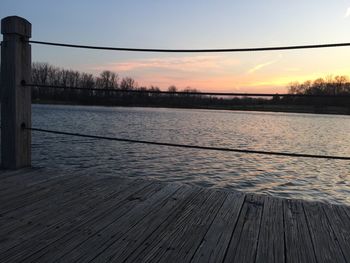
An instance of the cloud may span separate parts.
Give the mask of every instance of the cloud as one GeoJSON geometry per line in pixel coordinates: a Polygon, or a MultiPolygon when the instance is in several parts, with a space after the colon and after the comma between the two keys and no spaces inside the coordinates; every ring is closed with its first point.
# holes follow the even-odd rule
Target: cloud
{"type": "Polygon", "coordinates": [[[268,62],[259,64],[248,70],[247,73],[251,74],[262,69],[262,68],[266,67],[275,63],[275,61],[270,61],[268,62]]]}
{"type": "Polygon", "coordinates": [[[278,58],[278,59],[273,60],[262,63],[255,66],[248,70],[247,73],[250,74],[255,73],[257,71],[261,70],[261,69],[276,63],[283,57],[280,54],[278,58]]]}
{"type": "Polygon", "coordinates": [[[239,61],[236,59],[227,59],[220,56],[188,56],[186,57],[174,57],[156,58],[152,58],[110,63],[109,65],[95,67],[95,69],[100,70],[106,67],[114,71],[119,72],[124,72],[140,70],[148,70],[157,69],[177,71],[187,71],[196,72],[216,69],[220,69],[224,67],[238,65],[239,61]]]}
{"type": "Polygon", "coordinates": [[[346,12],[344,16],[344,18],[346,18],[350,16],[350,7],[349,7],[346,12]]]}

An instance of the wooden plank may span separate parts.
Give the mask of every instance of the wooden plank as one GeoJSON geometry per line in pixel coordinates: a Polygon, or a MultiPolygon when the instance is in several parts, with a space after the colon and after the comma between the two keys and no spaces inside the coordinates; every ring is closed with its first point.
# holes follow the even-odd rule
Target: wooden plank
{"type": "Polygon", "coordinates": [[[350,206],[342,206],[343,209],[350,219],[350,206]]]}
{"type": "Polygon", "coordinates": [[[24,173],[32,171],[33,168],[24,168],[16,170],[12,170],[2,169],[0,167],[0,182],[5,182],[10,178],[12,178],[19,174],[24,174],[24,173]]]}
{"type": "MultiPolygon", "coordinates": [[[[56,176],[53,174],[52,178],[35,183],[36,181],[36,177],[37,173],[43,173],[39,171],[33,171],[25,174],[21,174],[19,178],[15,179],[11,179],[10,183],[6,183],[1,184],[2,189],[0,191],[0,197],[2,201],[10,200],[16,197],[28,194],[30,192],[35,192],[48,186],[72,179],[69,175],[60,176],[56,176]],[[24,183],[21,181],[27,181],[24,183]]],[[[84,175],[78,176],[78,175],[73,178],[82,178],[84,175]]]]}
{"type": "Polygon", "coordinates": [[[212,191],[206,191],[197,196],[203,200],[198,204],[200,205],[193,206],[195,203],[184,209],[179,218],[161,232],[158,236],[154,238],[152,243],[148,243],[149,245],[147,250],[145,250],[134,258],[128,258],[126,262],[136,262],[140,261],[151,262],[162,262],[166,261],[171,262],[188,262],[196,250],[205,235],[213,220],[217,212],[222,205],[227,195],[225,192],[216,191],[210,190],[212,191]]]}
{"type": "Polygon", "coordinates": [[[322,206],[327,216],[328,220],[340,246],[343,254],[345,258],[349,261],[350,261],[350,219],[347,215],[344,208],[338,205],[335,205],[325,204],[322,206]]]}
{"type": "Polygon", "coordinates": [[[313,246],[305,216],[301,201],[297,200],[284,200],[284,220],[285,238],[286,246],[285,255],[288,262],[312,263],[317,261],[316,259],[313,246]]]}
{"type": "MultiPolygon", "coordinates": [[[[88,180],[87,182],[79,183],[82,181],[75,181],[75,183],[70,183],[68,180],[65,188],[63,185],[61,191],[56,191],[51,195],[44,199],[41,199],[36,202],[31,203],[23,207],[16,210],[9,212],[1,217],[6,218],[16,219],[16,218],[25,220],[30,217],[34,217],[39,216],[40,219],[40,214],[44,215],[48,213],[52,214],[52,210],[56,209],[69,201],[74,202],[79,202],[79,199],[86,198],[92,194],[96,191],[101,191],[107,188],[112,188],[109,184],[109,179],[106,183],[105,179],[99,179],[95,180],[88,180]]],[[[117,183],[122,185],[122,187],[126,187],[127,181],[116,179],[118,180],[113,179],[113,182],[117,183]]],[[[65,207],[60,207],[63,209],[65,207]]]]}
{"type": "Polygon", "coordinates": [[[92,230],[92,235],[83,242],[73,242],[79,245],[75,246],[71,244],[65,245],[56,255],[49,254],[46,259],[42,258],[40,259],[45,261],[47,259],[53,260],[58,259],[62,261],[86,262],[90,261],[121,237],[122,235],[126,233],[139,222],[144,220],[152,211],[158,211],[177,190],[179,190],[180,186],[176,184],[163,184],[161,190],[155,193],[145,200],[139,203],[117,220],[113,218],[105,218],[111,223],[101,230],[92,230]],[[65,248],[68,248],[68,252],[65,254],[65,248]]]}
{"type": "Polygon", "coordinates": [[[1,182],[0,187],[0,194],[1,194],[9,188],[13,191],[14,187],[19,187],[18,192],[20,188],[29,187],[27,186],[31,184],[31,185],[42,182],[42,181],[50,179],[50,176],[54,176],[61,175],[56,172],[50,172],[43,169],[33,169],[22,168],[24,169],[17,170],[12,173],[8,176],[0,181],[1,182]]]}
{"type": "Polygon", "coordinates": [[[206,234],[203,240],[191,261],[192,262],[222,262],[223,260],[236,224],[245,199],[245,195],[241,193],[229,193],[223,205],[217,214],[210,228],[206,234]]]}
{"type": "MultiPolygon", "coordinates": [[[[66,181],[66,178],[62,178],[59,182],[51,180],[44,184],[41,184],[40,188],[30,191],[22,191],[19,195],[15,195],[10,199],[5,200],[1,199],[0,210],[0,214],[4,215],[12,211],[33,203],[51,197],[53,192],[60,192],[69,189],[73,189],[77,187],[77,182],[82,182],[82,179],[83,178],[72,178],[66,181]]],[[[83,180],[86,180],[85,177],[83,180]]]]}
{"type": "Polygon", "coordinates": [[[232,236],[230,244],[228,248],[226,256],[223,262],[254,262],[256,257],[257,247],[264,202],[264,196],[260,195],[252,195],[250,194],[246,196],[244,204],[235,229],[232,236]]]}
{"type": "Polygon", "coordinates": [[[199,188],[191,186],[182,186],[181,189],[168,199],[164,205],[157,210],[153,211],[131,229],[124,234],[117,240],[113,240],[113,242],[110,246],[106,246],[105,250],[94,258],[93,259],[94,262],[109,262],[118,261],[122,262],[128,258],[140,245],[148,241],[151,234],[156,231],[161,231],[166,226],[165,222],[184,209],[184,208],[199,192],[199,188]]]}
{"type": "Polygon", "coordinates": [[[320,203],[314,202],[305,202],[303,204],[311,236],[313,243],[317,261],[320,262],[346,262],[338,241],[333,231],[323,210],[320,203]]]}
{"type": "Polygon", "coordinates": [[[27,187],[33,186],[39,184],[45,183],[47,181],[58,179],[59,177],[68,178],[72,176],[77,177],[83,176],[86,178],[85,174],[83,173],[66,174],[58,171],[55,171],[48,169],[35,168],[30,172],[28,172],[20,177],[19,180],[16,180],[16,185],[19,186],[22,184],[27,187]]]}
{"type": "MultiPolygon", "coordinates": [[[[133,262],[175,262],[217,262],[228,261],[243,262],[247,261],[268,262],[346,262],[350,256],[350,211],[349,207],[280,199],[250,195],[245,199],[235,197],[236,193],[226,193],[189,186],[174,187],[164,184],[127,179],[90,177],[71,178],[71,174],[50,180],[51,174],[45,174],[45,170],[39,171],[4,172],[7,176],[0,180],[1,186],[11,198],[1,199],[3,192],[0,191],[0,207],[12,209],[0,218],[0,262],[32,261],[39,262],[56,261],[133,262]],[[27,175],[24,183],[16,183],[23,175],[27,175]]],[[[52,176],[65,174],[53,171],[52,176]]]]}
{"type": "MultiPolygon", "coordinates": [[[[117,220],[126,214],[135,207],[152,197],[153,195],[162,190],[163,187],[158,183],[154,183],[147,186],[134,196],[128,197],[123,204],[123,205],[110,210],[109,213],[105,213],[104,215],[97,218],[77,227],[76,229],[70,230],[61,238],[49,244],[39,251],[27,257],[26,260],[36,262],[39,260],[43,262],[51,261],[53,259],[58,259],[88,239],[93,236],[98,232],[104,229],[117,220]]],[[[91,247],[88,247],[89,251],[91,251],[91,247]]],[[[46,237],[42,238],[46,240],[46,237]]]]}
{"type": "Polygon", "coordinates": [[[128,249],[120,256],[117,258],[123,258],[123,262],[133,262],[142,261],[142,260],[148,252],[158,244],[159,239],[168,233],[174,231],[182,225],[184,220],[188,220],[189,217],[194,213],[194,214],[202,208],[205,204],[209,197],[209,190],[205,189],[200,189],[198,193],[194,195],[194,198],[190,198],[189,202],[183,202],[183,204],[177,209],[167,218],[163,222],[160,226],[153,231],[150,235],[147,235],[147,239],[145,242],[139,243],[137,247],[129,250],[128,249]]]}
{"type": "MultiPolygon", "coordinates": [[[[41,189],[57,183],[63,181],[71,180],[77,178],[81,178],[84,180],[97,180],[99,179],[112,177],[114,176],[100,176],[102,175],[95,176],[87,175],[83,172],[76,172],[73,174],[67,174],[45,169],[34,169],[30,171],[20,172],[19,171],[17,176],[8,179],[9,181],[5,183],[3,181],[0,185],[0,200],[4,201],[26,194],[30,192],[34,193],[41,189]]],[[[25,170],[21,169],[20,171],[25,170]]]]}
{"type": "Polygon", "coordinates": [[[284,249],[285,245],[284,240],[284,232],[283,209],[283,204],[282,199],[279,199],[271,197],[266,197],[264,204],[263,214],[260,231],[258,245],[256,262],[285,262],[285,256],[284,249]]]}
{"type": "Polygon", "coordinates": [[[76,202],[69,205],[57,206],[58,207],[53,206],[50,210],[40,216],[23,227],[23,225],[19,225],[16,230],[7,235],[2,233],[3,240],[2,238],[0,245],[0,253],[8,250],[13,247],[22,243],[27,240],[32,240],[46,232],[55,231],[74,225],[79,218],[83,219],[85,215],[89,216],[98,207],[103,203],[105,203],[121,196],[119,195],[128,192],[133,193],[129,186],[133,186],[135,189],[140,186],[140,187],[145,185],[145,183],[140,181],[136,182],[128,181],[125,183],[112,186],[108,188],[100,188],[95,195],[82,200],[81,199],[76,202]]]}
{"type": "Polygon", "coordinates": [[[19,192],[14,189],[13,193],[7,198],[0,198],[1,201],[0,210],[3,211],[8,207],[14,207],[17,202],[21,203],[25,201],[25,199],[31,198],[39,193],[44,192],[50,189],[55,190],[54,194],[49,195],[49,197],[30,202],[25,207],[14,210],[8,212],[7,215],[13,215],[13,213],[19,212],[23,209],[29,210],[31,207],[39,205],[44,202],[47,206],[47,201],[44,201],[48,198],[58,199],[65,198],[60,195],[71,195],[75,193],[81,193],[85,188],[97,183],[101,182],[102,178],[92,178],[78,177],[74,179],[66,177],[57,180],[49,181],[41,183],[41,186],[30,186],[19,192]]]}
{"type": "Polygon", "coordinates": [[[56,180],[62,178],[68,178],[70,179],[76,177],[95,178],[110,177],[112,176],[95,175],[91,175],[83,170],[81,171],[76,171],[73,173],[66,171],[59,171],[51,169],[41,168],[24,168],[16,171],[16,175],[9,176],[1,180],[0,189],[0,194],[7,190],[8,186],[12,192],[15,187],[26,189],[24,188],[36,186],[35,185],[44,183],[48,181],[56,180]]]}
{"type": "MultiPolygon", "coordinates": [[[[97,222],[102,218],[116,211],[119,212],[118,208],[127,204],[134,204],[138,201],[137,194],[142,193],[146,191],[150,191],[149,186],[153,184],[144,182],[140,182],[133,187],[123,190],[107,200],[99,204],[98,206],[91,209],[85,210],[81,213],[71,216],[69,221],[63,223],[61,226],[53,228],[47,229],[39,227],[38,230],[38,235],[35,235],[30,238],[25,240],[15,247],[7,251],[0,256],[3,259],[2,262],[13,262],[17,260],[23,260],[30,256],[36,257],[41,255],[39,252],[43,253],[47,247],[52,246],[66,235],[74,231],[79,228],[83,234],[89,230],[84,228],[97,222]],[[134,198],[134,202],[129,200],[134,198]]],[[[129,205],[126,209],[130,209],[129,205]]]]}
{"type": "Polygon", "coordinates": [[[157,257],[161,257],[159,262],[189,262],[195,253],[202,242],[205,236],[212,224],[218,212],[221,208],[224,202],[227,198],[228,193],[223,191],[217,191],[217,197],[212,200],[208,200],[208,202],[212,201],[213,205],[205,211],[203,211],[203,215],[191,224],[188,228],[189,231],[184,231],[183,235],[176,239],[170,238],[173,239],[172,243],[166,243],[177,249],[171,249],[165,251],[165,256],[158,255],[157,257]]]}
{"type": "MultiPolygon", "coordinates": [[[[57,213],[58,208],[63,208],[70,207],[72,204],[77,203],[83,204],[91,198],[96,198],[96,192],[98,193],[104,190],[103,194],[108,194],[109,183],[102,179],[93,181],[88,180],[81,184],[77,184],[75,188],[69,188],[65,189],[61,192],[57,192],[53,195],[46,199],[41,200],[28,205],[19,209],[14,210],[0,217],[0,233],[5,235],[10,233],[16,229],[29,224],[40,222],[42,216],[47,220],[47,214],[53,215],[57,213]]],[[[126,184],[125,180],[113,180],[114,183],[122,184],[126,184]]]]}

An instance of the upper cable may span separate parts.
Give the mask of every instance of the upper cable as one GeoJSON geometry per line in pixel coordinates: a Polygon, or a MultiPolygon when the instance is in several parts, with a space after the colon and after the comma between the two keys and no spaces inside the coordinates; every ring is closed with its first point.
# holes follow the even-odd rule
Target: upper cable
{"type": "Polygon", "coordinates": [[[87,49],[104,50],[121,51],[138,52],[152,52],[175,53],[212,53],[235,52],[246,52],[269,51],[287,50],[306,49],[327,48],[336,47],[341,47],[350,46],[350,43],[338,43],[306,45],[279,46],[269,47],[263,47],[241,48],[217,49],[165,49],[143,48],[116,47],[97,46],[83,45],[60,43],[30,40],[29,43],[36,44],[56,46],[66,47],[87,49]]]}

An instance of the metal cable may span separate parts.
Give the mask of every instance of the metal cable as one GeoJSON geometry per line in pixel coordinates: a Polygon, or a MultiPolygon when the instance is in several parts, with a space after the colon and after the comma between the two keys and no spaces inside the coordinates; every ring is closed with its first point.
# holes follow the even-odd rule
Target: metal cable
{"type": "Polygon", "coordinates": [[[88,138],[123,142],[145,144],[163,146],[183,148],[218,151],[231,152],[250,154],[255,154],[270,155],[292,157],[317,158],[322,159],[348,160],[350,160],[350,157],[342,156],[336,156],[320,155],[308,154],[292,153],[280,152],[262,151],[254,150],[238,149],[219,147],[214,147],[193,145],[177,144],[173,143],[157,142],[141,140],[120,138],[103,136],[90,135],[77,133],[57,131],[37,128],[29,128],[23,127],[23,129],[54,134],[57,134],[71,136],[76,136],[88,138]]]}
{"type": "Polygon", "coordinates": [[[107,88],[88,88],[69,86],[50,85],[42,84],[26,84],[25,82],[21,82],[23,86],[32,87],[44,88],[61,89],[65,89],[78,90],[107,92],[124,93],[138,93],[161,94],[168,94],[173,95],[177,94],[184,95],[198,95],[221,96],[238,96],[261,97],[272,97],[276,96],[283,97],[318,97],[345,98],[349,97],[350,99],[350,94],[337,95],[315,94],[282,94],[274,93],[276,94],[270,93],[242,93],[220,92],[197,92],[175,91],[167,91],[145,90],[127,90],[107,88]]]}
{"type": "Polygon", "coordinates": [[[101,50],[126,51],[135,52],[156,52],[179,53],[202,53],[235,52],[245,52],[268,51],[287,50],[306,49],[325,48],[350,46],[350,43],[335,43],[327,44],[305,45],[284,46],[266,47],[240,48],[220,49],[164,49],[142,48],[134,48],[114,47],[94,46],[82,45],[59,43],[39,41],[30,40],[29,43],[36,44],[56,46],[76,48],[90,49],[101,50]]]}

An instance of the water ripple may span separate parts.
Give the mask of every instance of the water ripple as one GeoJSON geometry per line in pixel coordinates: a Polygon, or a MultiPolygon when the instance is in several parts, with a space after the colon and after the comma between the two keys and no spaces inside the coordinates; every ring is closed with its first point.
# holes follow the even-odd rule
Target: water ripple
{"type": "MultiPolygon", "coordinates": [[[[123,143],[39,133],[33,133],[33,164],[37,166],[55,167],[69,171],[88,169],[98,174],[106,174],[136,177],[146,177],[164,181],[176,181],[208,187],[227,189],[234,189],[242,191],[268,194],[273,196],[325,201],[333,203],[350,204],[350,164],[345,161],[308,159],[205,151],[123,143]]],[[[176,143],[273,151],[350,156],[350,116],[273,113],[170,109],[66,106],[33,105],[33,126],[43,128],[108,136],[176,143]]]]}

